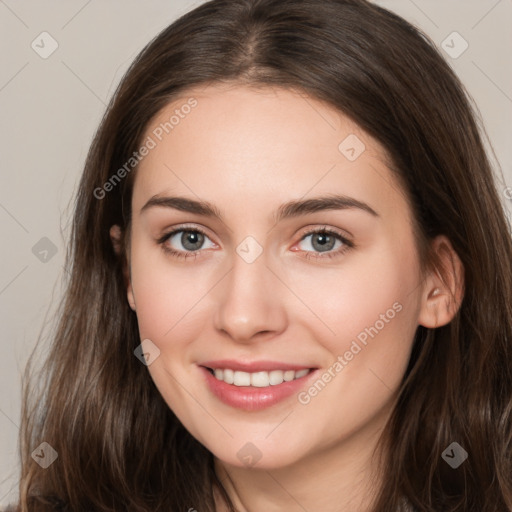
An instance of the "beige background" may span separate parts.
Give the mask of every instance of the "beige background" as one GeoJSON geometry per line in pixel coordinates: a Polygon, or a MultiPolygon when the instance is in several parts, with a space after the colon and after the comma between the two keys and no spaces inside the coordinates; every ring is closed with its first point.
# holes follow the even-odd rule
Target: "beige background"
{"type": "MultiPolygon", "coordinates": [[[[19,421],[21,371],[40,329],[50,319],[59,297],[70,211],[68,204],[78,180],[88,147],[106,104],[123,73],[144,44],[177,17],[202,2],[189,0],[111,1],[92,0],[74,1],[0,0],[0,70],[1,146],[0,226],[2,241],[2,264],[0,268],[0,308],[3,334],[0,366],[0,506],[13,498],[18,482],[17,438],[19,421]],[[44,30],[57,41],[58,49],[45,60],[30,46],[44,30]]],[[[456,59],[440,49],[461,78],[479,107],[497,158],[503,171],[498,183],[509,212],[512,211],[512,188],[508,198],[504,188],[512,185],[512,71],[510,61],[512,46],[512,0],[378,0],[378,4],[393,10],[424,30],[441,49],[445,40],[453,53],[463,49],[464,41],[451,33],[457,31],[470,46],[456,59]]],[[[51,48],[48,38],[44,48],[51,48]]]]}

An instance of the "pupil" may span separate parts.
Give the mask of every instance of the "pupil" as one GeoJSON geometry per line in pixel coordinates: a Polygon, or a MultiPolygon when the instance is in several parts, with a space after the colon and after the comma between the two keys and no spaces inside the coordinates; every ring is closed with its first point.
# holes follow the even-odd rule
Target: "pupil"
{"type": "Polygon", "coordinates": [[[334,237],[327,234],[316,234],[313,238],[313,247],[317,250],[323,251],[333,249],[334,237]]]}
{"type": "Polygon", "coordinates": [[[189,250],[195,250],[200,247],[202,243],[202,239],[203,235],[201,233],[197,232],[188,231],[183,233],[181,242],[184,247],[189,250]]]}

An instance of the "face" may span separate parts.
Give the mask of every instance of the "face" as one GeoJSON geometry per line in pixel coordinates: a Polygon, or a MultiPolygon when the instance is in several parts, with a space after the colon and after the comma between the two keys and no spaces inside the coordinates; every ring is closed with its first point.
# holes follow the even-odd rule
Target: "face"
{"type": "Polygon", "coordinates": [[[258,89],[226,85],[193,90],[161,111],[145,132],[155,143],[136,170],[132,203],[129,300],[136,312],[141,338],[152,358],[147,368],[163,397],[186,428],[220,460],[235,467],[257,463],[260,468],[284,467],[377,433],[389,413],[394,394],[406,370],[421,307],[422,290],[418,254],[413,233],[411,212],[406,196],[387,165],[383,147],[337,110],[313,98],[283,89],[258,89]]]}

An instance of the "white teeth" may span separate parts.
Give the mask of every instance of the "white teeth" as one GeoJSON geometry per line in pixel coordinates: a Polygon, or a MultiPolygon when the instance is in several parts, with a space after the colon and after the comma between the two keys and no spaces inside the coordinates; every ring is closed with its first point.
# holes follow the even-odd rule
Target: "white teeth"
{"type": "Polygon", "coordinates": [[[309,369],[305,369],[297,371],[289,370],[285,371],[275,370],[269,372],[265,371],[256,372],[252,373],[240,371],[235,371],[231,369],[215,369],[214,374],[217,379],[236,386],[267,387],[271,385],[277,385],[297,379],[306,376],[310,371],[309,369]]]}
{"type": "Polygon", "coordinates": [[[295,375],[295,371],[285,371],[284,374],[283,379],[284,377],[284,381],[291,381],[294,379],[295,375]]]}
{"type": "Polygon", "coordinates": [[[283,378],[283,371],[277,370],[269,372],[269,381],[270,385],[278,385],[282,383],[284,379],[283,378]]]}
{"type": "Polygon", "coordinates": [[[237,386],[250,386],[251,384],[251,374],[250,374],[246,372],[239,371],[235,371],[234,374],[234,380],[233,384],[237,386]]]}
{"type": "Polygon", "coordinates": [[[257,372],[250,374],[251,384],[252,386],[257,387],[266,387],[270,385],[268,372],[264,371],[260,371],[262,372],[257,372]]]}
{"type": "Polygon", "coordinates": [[[234,382],[234,371],[230,369],[224,369],[224,373],[223,378],[224,381],[229,384],[233,384],[234,382]]]}

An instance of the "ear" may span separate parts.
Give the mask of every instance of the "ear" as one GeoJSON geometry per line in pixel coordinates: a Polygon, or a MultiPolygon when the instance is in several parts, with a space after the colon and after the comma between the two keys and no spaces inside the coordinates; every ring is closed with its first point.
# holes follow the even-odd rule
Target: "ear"
{"type": "Polygon", "coordinates": [[[124,278],[125,286],[127,290],[127,298],[130,306],[132,310],[136,310],[131,280],[129,269],[129,263],[128,259],[124,253],[124,248],[123,239],[124,235],[121,229],[118,225],[113,225],[110,229],[110,236],[115,253],[122,259],[123,265],[123,274],[124,278]]]}
{"type": "Polygon", "coordinates": [[[439,234],[432,242],[431,250],[434,254],[436,263],[435,267],[429,271],[424,283],[421,301],[421,305],[418,323],[426,328],[436,328],[448,324],[455,316],[462,302],[464,293],[464,268],[462,263],[447,237],[439,234]]]}

